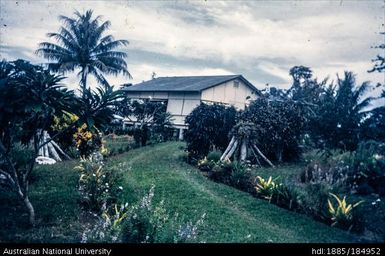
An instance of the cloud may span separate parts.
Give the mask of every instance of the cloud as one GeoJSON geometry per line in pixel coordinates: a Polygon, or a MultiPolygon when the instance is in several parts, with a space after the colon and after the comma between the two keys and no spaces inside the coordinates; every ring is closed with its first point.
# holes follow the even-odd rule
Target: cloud
{"type": "MultiPolygon", "coordinates": [[[[91,6],[95,14],[101,14],[113,24],[109,33],[120,39],[127,39],[131,42],[127,51],[129,56],[127,61],[135,83],[150,78],[152,72],[162,75],[213,74],[226,73],[240,73],[259,87],[267,83],[285,88],[292,82],[288,74],[290,67],[297,65],[304,65],[312,67],[316,76],[323,77],[347,70],[357,73],[359,81],[370,80],[377,82],[385,82],[382,75],[365,72],[374,65],[369,61],[376,55],[376,50],[370,47],[379,43],[381,39],[377,34],[384,17],[382,1],[294,1],[211,1],[141,1],[19,1],[18,5],[13,1],[1,1],[0,5],[1,9],[1,22],[8,26],[1,26],[0,37],[0,55],[8,57],[23,56],[37,62],[45,61],[33,55],[39,42],[48,40],[45,35],[48,32],[58,31],[60,24],[56,17],[61,14],[71,16],[74,10],[85,11],[91,6]]],[[[128,80],[124,78],[110,78],[115,82],[128,80]]]]}

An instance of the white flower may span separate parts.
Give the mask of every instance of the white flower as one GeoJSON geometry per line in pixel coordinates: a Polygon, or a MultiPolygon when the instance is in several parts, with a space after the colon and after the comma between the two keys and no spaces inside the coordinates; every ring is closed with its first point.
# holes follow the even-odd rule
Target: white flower
{"type": "Polygon", "coordinates": [[[371,203],[373,204],[371,205],[376,205],[376,201],[375,201],[371,203]]]}
{"type": "Polygon", "coordinates": [[[123,190],[123,187],[121,186],[118,187],[119,190],[123,190]]]}
{"type": "Polygon", "coordinates": [[[380,202],[381,200],[379,197],[376,201],[376,202],[380,202]]]}

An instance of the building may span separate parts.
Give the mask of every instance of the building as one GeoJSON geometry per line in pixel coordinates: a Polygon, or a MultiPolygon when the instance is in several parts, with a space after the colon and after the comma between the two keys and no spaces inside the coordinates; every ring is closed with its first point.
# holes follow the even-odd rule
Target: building
{"type": "Polygon", "coordinates": [[[164,101],[167,105],[167,110],[172,116],[172,121],[175,127],[180,129],[180,138],[182,137],[183,129],[186,129],[185,118],[196,107],[202,102],[209,103],[217,103],[231,105],[239,109],[244,109],[250,100],[256,99],[260,93],[254,86],[241,75],[226,75],[222,76],[191,76],[169,77],[160,77],[131,86],[123,88],[126,93],[128,98],[135,99],[150,99],[154,101],[164,101]]]}

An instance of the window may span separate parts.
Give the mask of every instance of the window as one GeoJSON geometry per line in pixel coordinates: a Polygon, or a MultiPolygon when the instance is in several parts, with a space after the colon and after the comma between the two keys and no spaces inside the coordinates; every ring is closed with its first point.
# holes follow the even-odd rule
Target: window
{"type": "Polygon", "coordinates": [[[234,81],[234,86],[235,88],[239,88],[239,81],[234,81]]]}

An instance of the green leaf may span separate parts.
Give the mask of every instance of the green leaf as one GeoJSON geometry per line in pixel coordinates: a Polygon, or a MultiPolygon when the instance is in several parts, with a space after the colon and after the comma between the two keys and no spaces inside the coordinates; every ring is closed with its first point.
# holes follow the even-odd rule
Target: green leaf
{"type": "Polygon", "coordinates": [[[94,126],[95,122],[93,118],[91,117],[87,117],[87,125],[89,129],[92,129],[94,126]]]}

